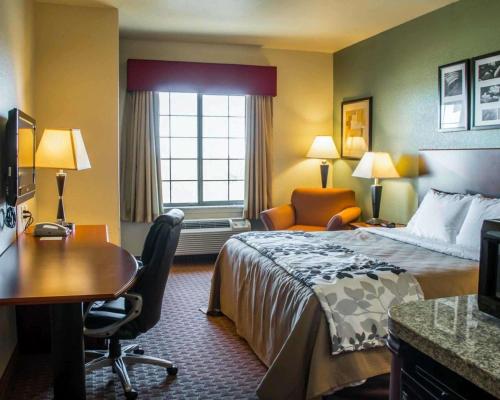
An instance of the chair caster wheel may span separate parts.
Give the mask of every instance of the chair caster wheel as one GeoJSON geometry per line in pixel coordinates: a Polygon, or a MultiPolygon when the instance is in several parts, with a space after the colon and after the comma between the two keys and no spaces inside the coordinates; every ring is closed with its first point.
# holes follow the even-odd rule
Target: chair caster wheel
{"type": "Polygon", "coordinates": [[[166,369],[168,374],[168,375],[175,376],[176,376],[178,372],[178,368],[174,366],[175,367],[170,367],[166,369]]]}
{"type": "Polygon", "coordinates": [[[144,353],[144,349],[140,348],[137,348],[133,350],[133,354],[140,355],[144,355],[145,351],[144,353]]]}
{"type": "Polygon", "coordinates": [[[125,392],[125,398],[128,400],[133,400],[137,399],[138,395],[138,392],[134,390],[133,390],[129,392],[125,392]]]}

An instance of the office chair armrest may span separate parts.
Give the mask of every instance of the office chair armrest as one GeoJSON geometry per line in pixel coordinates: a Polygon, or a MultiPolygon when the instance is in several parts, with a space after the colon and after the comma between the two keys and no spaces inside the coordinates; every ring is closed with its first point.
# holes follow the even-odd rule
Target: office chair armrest
{"type": "Polygon", "coordinates": [[[134,256],[135,259],[137,263],[139,269],[140,269],[144,266],[141,256],[134,256]]]}
{"type": "Polygon", "coordinates": [[[83,328],[84,335],[95,337],[107,337],[111,336],[118,331],[120,327],[124,325],[133,320],[139,316],[142,310],[142,306],[143,302],[141,295],[134,293],[125,293],[119,297],[124,298],[130,303],[131,307],[129,311],[124,318],[116,322],[106,326],[99,328],[90,329],[85,327],[85,321],[87,317],[93,306],[96,302],[90,304],[87,310],[84,315],[84,330],[83,328]]]}

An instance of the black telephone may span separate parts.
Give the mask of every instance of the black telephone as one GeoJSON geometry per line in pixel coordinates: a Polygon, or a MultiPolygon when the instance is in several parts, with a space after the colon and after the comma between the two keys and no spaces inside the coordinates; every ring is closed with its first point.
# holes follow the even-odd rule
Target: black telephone
{"type": "Polygon", "coordinates": [[[70,232],[68,228],[58,224],[49,222],[42,223],[36,224],[34,231],[34,236],[45,237],[49,236],[56,237],[64,237],[68,236],[70,232]]]}

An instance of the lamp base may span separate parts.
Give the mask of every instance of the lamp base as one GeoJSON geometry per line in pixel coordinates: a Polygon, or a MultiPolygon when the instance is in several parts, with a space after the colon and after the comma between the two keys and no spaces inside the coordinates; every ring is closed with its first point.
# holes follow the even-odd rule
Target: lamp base
{"type": "Polygon", "coordinates": [[[75,231],[75,223],[71,222],[68,222],[64,221],[60,224],[70,230],[71,233],[74,233],[75,231]]]}
{"type": "Polygon", "coordinates": [[[382,190],[382,186],[378,184],[377,180],[375,184],[371,186],[372,208],[373,218],[371,219],[378,220],[379,218],[380,206],[381,202],[382,190]]]}
{"type": "Polygon", "coordinates": [[[62,225],[64,225],[63,224],[65,220],[65,215],[63,199],[63,195],[64,191],[65,181],[67,175],[62,169],[56,174],[56,178],[58,191],[59,200],[58,198],[57,219],[58,223],[62,225]]]}
{"type": "Polygon", "coordinates": [[[328,163],[325,161],[324,160],[320,166],[321,175],[322,187],[322,188],[326,188],[327,184],[327,182],[329,167],[328,163]]]}

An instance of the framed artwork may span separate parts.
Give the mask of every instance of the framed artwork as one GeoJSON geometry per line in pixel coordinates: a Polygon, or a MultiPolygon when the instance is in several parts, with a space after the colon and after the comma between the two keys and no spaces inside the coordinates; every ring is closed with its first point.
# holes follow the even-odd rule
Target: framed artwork
{"type": "Polygon", "coordinates": [[[500,128],[500,52],[497,52],[477,57],[472,59],[472,78],[473,88],[472,93],[473,97],[472,106],[472,129],[487,129],[500,128]]]}
{"type": "Polygon", "coordinates": [[[372,112],[372,97],[358,99],[346,101],[342,102],[341,117],[341,157],[345,159],[353,159],[360,160],[364,153],[371,150],[372,112]]]}
{"type": "Polygon", "coordinates": [[[469,60],[464,60],[439,67],[439,132],[468,130],[469,126],[469,60]]]}

